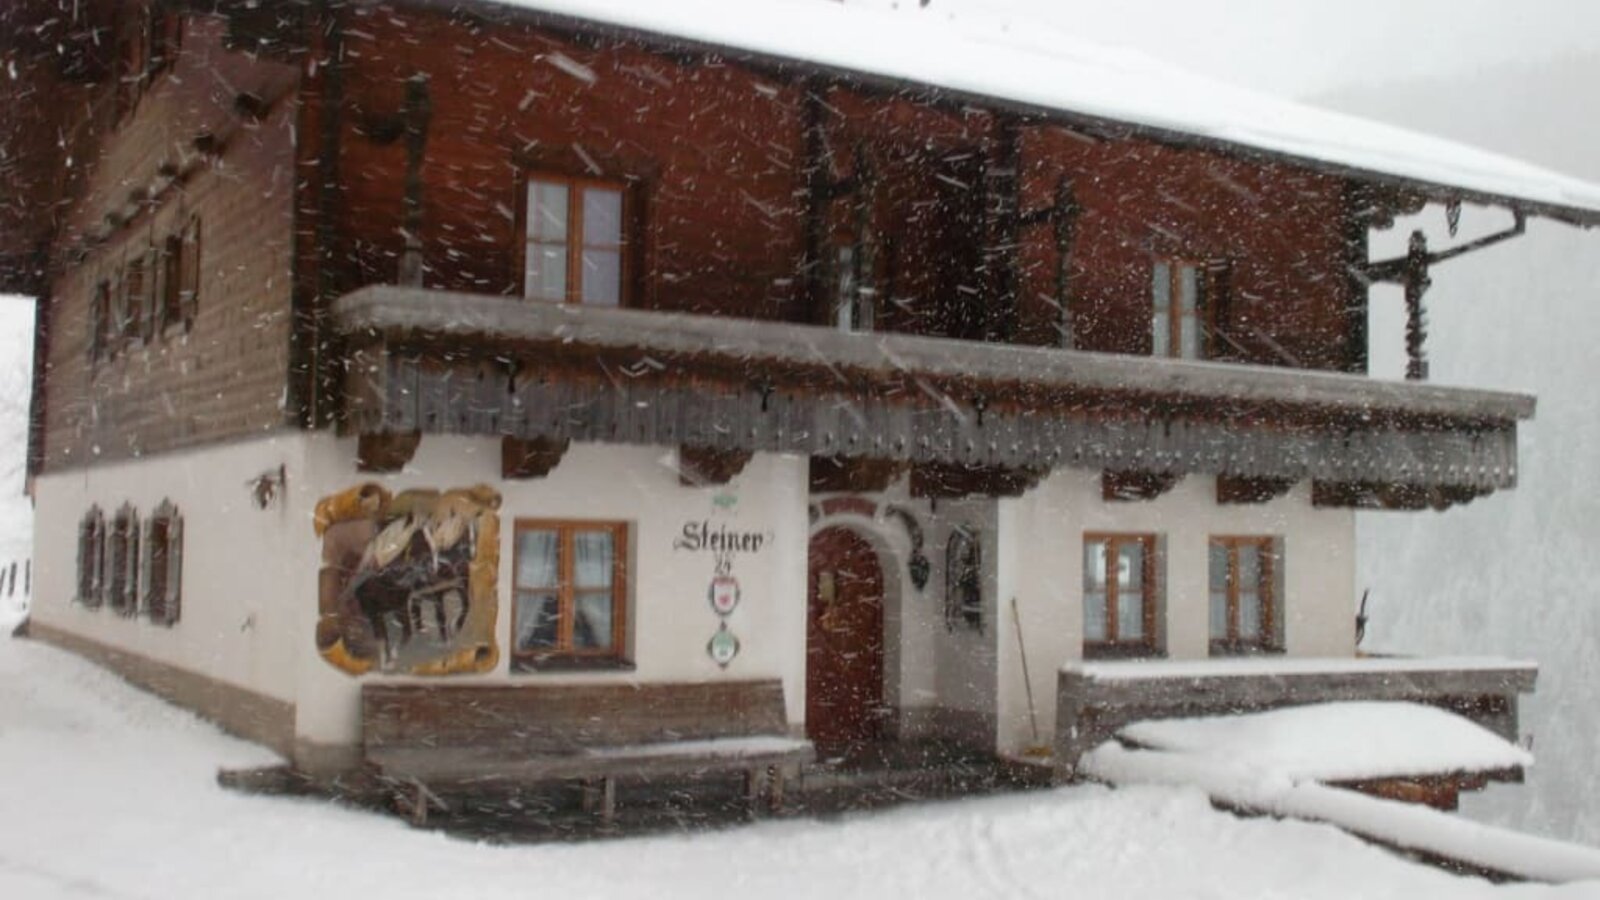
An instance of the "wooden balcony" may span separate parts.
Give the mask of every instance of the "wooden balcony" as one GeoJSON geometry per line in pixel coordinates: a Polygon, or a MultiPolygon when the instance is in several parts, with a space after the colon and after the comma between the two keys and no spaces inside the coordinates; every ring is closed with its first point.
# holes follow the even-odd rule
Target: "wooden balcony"
{"type": "MultiPolygon", "coordinates": [[[[1034,477],[1060,465],[1169,478],[1204,473],[1272,485],[1314,479],[1319,504],[1440,507],[1516,484],[1516,423],[1533,415],[1530,396],[1299,370],[1102,354],[887,334],[850,334],[812,325],[515,301],[502,297],[380,286],[362,289],[338,300],[333,311],[347,345],[340,430],[347,434],[480,434],[549,442],[585,441],[680,446],[736,455],[760,451],[1016,473],[1034,477]]],[[[996,482],[1027,485],[1027,477],[996,482]]]]}

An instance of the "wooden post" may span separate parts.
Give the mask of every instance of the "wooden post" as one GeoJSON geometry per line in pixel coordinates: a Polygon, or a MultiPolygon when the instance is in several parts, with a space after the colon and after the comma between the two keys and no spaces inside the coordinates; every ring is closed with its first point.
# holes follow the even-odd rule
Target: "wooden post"
{"type": "Polygon", "coordinates": [[[1075,345],[1075,331],[1071,308],[1070,285],[1070,269],[1072,245],[1077,216],[1079,212],[1073,193],[1071,180],[1063,176],[1058,181],[1055,193],[1052,221],[1056,255],[1055,280],[1055,294],[1058,306],[1058,325],[1060,346],[1071,350],[1075,345]]]}
{"type": "Polygon", "coordinates": [[[1411,234],[1405,265],[1404,286],[1407,317],[1406,332],[1407,365],[1406,380],[1428,380],[1428,365],[1425,354],[1426,326],[1425,319],[1424,296],[1431,283],[1428,272],[1429,260],[1426,237],[1420,229],[1411,234]]]}
{"type": "Polygon", "coordinates": [[[398,284],[421,288],[423,281],[423,261],[421,240],[423,179],[421,174],[431,112],[427,76],[419,73],[409,79],[406,86],[406,98],[403,112],[406,148],[406,167],[404,185],[404,219],[403,229],[405,244],[400,261],[398,284]]]}
{"type": "Polygon", "coordinates": [[[873,331],[876,309],[875,261],[877,241],[873,226],[875,209],[876,175],[866,144],[860,144],[856,151],[855,243],[857,247],[852,259],[854,297],[839,299],[852,305],[851,321],[855,331],[873,331]]]}
{"type": "Polygon", "coordinates": [[[806,187],[803,208],[804,232],[804,252],[800,282],[803,286],[802,302],[805,307],[805,319],[815,323],[825,323],[829,304],[824,276],[828,270],[824,255],[827,238],[828,205],[831,198],[832,174],[827,146],[824,119],[824,103],[818,92],[823,89],[820,82],[813,81],[806,84],[803,110],[804,122],[804,170],[806,187]]]}
{"type": "Polygon", "coordinates": [[[1016,335],[1018,324],[1019,245],[1021,217],[1020,202],[1020,122],[1015,116],[1003,115],[999,119],[993,160],[986,161],[984,192],[988,219],[986,256],[990,270],[988,303],[990,307],[985,317],[984,340],[1011,342],[1016,335]]]}

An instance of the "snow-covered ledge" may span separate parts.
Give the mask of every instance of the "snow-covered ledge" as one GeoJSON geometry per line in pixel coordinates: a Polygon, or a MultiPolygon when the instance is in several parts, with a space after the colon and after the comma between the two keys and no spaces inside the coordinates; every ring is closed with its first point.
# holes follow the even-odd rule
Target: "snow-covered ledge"
{"type": "Polygon", "coordinates": [[[1533,663],[1493,658],[1457,657],[1421,658],[1397,657],[1316,658],[1249,657],[1196,660],[1108,661],[1067,664],[1059,673],[1056,760],[1069,774],[1083,753],[1110,738],[1125,725],[1134,721],[1260,710],[1331,701],[1410,701],[1441,707],[1469,719],[1512,742],[1518,739],[1517,697],[1534,691],[1538,667],[1533,663]]]}

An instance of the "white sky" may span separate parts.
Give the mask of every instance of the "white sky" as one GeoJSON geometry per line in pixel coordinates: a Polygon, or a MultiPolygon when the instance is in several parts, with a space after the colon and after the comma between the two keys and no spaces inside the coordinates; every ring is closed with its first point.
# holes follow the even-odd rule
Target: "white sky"
{"type": "MultiPolygon", "coordinates": [[[[1600,3],[1595,0],[934,0],[920,14],[1038,20],[1095,41],[1135,48],[1185,67],[1256,88],[1294,95],[1309,95],[1354,86],[1462,73],[1509,61],[1535,60],[1585,51],[1600,51],[1600,3]]],[[[916,11],[919,0],[845,0],[852,4],[916,11]]]]}

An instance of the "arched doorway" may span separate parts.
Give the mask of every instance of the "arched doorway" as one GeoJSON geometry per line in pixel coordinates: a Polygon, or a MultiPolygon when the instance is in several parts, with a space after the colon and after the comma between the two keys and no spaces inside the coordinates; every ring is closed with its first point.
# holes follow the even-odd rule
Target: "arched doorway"
{"type": "Polygon", "coordinates": [[[877,739],[883,699],[884,621],[884,579],[876,551],[864,538],[844,527],[829,527],[817,533],[810,542],[809,559],[806,713],[807,735],[824,750],[838,749],[877,739]]]}

